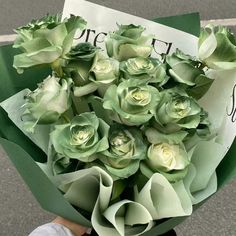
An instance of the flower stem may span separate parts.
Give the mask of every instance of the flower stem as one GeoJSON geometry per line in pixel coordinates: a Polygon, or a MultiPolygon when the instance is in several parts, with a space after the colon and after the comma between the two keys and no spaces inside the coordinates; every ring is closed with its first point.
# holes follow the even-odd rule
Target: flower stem
{"type": "Polygon", "coordinates": [[[63,71],[61,65],[61,59],[59,58],[51,64],[51,65],[52,70],[56,73],[56,77],[57,76],[60,78],[64,77],[63,76],[63,71]]]}
{"type": "Polygon", "coordinates": [[[61,116],[66,123],[70,123],[70,121],[69,117],[65,114],[64,114],[61,116]]]}

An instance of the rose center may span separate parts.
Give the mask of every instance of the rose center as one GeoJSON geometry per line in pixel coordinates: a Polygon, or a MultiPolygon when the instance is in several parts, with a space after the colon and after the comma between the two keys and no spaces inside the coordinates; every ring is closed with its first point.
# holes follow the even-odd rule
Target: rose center
{"type": "Polygon", "coordinates": [[[124,155],[128,153],[132,150],[132,138],[128,137],[126,133],[124,132],[120,132],[118,133],[114,133],[111,138],[110,140],[110,144],[111,152],[112,152],[117,155],[120,156],[124,155]]]}
{"type": "Polygon", "coordinates": [[[175,156],[175,152],[172,147],[172,146],[166,143],[164,143],[162,144],[154,145],[153,150],[152,156],[153,155],[154,155],[157,163],[158,163],[158,165],[165,167],[169,169],[174,169],[174,168],[176,164],[175,156]]]}
{"type": "Polygon", "coordinates": [[[90,130],[86,128],[82,128],[73,132],[72,133],[71,144],[74,145],[79,145],[86,144],[90,139],[92,135],[93,137],[93,133],[92,130],[90,130]]]}
{"type": "Polygon", "coordinates": [[[103,61],[98,61],[95,67],[94,68],[95,73],[97,72],[102,73],[100,72],[104,73],[107,73],[111,71],[112,69],[112,68],[111,64],[109,60],[101,60],[103,61]]]}
{"type": "Polygon", "coordinates": [[[138,89],[131,92],[132,99],[133,98],[136,102],[140,103],[145,104],[145,105],[149,103],[151,99],[151,96],[149,92],[144,90],[138,89]]]}
{"type": "Polygon", "coordinates": [[[169,147],[165,145],[164,145],[161,147],[162,151],[162,156],[161,154],[163,162],[168,165],[171,165],[171,161],[172,162],[174,158],[174,154],[173,150],[169,147]]]}
{"type": "Polygon", "coordinates": [[[175,100],[173,106],[174,104],[174,109],[177,114],[182,117],[186,116],[190,111],[191,109],[189,102],[189,101],[184,100],[180,99],[176,99],[178,100],[175,100]]]}
{"type": "Polygon", "coordinates": [[[136,73],[140,74],[153,69],[154,67],[154,65],[148,60],[144,58],[136,58],[132,59],[129,59],[128,63],[127,61],[127,66],[129,73],[134,74],[132,73],[138,74],[136,73]],[[130,71],[129,69],[130,67],[130,71]]]}

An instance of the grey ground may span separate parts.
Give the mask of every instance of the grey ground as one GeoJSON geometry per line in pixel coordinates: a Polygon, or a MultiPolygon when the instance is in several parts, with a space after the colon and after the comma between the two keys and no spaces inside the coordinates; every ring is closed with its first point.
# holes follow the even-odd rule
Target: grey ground
{"type": "MultiPolygon", "coordinates": [[[[35,227],[51,220],[54,216],[42,210],[31,194],[6,156],[3,150],[0,149],[0,236],[21,236],[28,235],[35,227]]],[[[90,1],[119,10],[146,18],[152,19],[158,16],[165,16],[191,12],[201,12],[201,20],[231,18],[236,18],[236,0],[231,0],[220,1],[214,0],[197,0],[193,1],[181,0],[168,0],[164,1],[158,0],[147,0],[143,1],[139,0],[92,0],[90,1]]],[[[213,196],[209,201],[182,224],[176,228],[178,236],[236,236],[236,179],[213,196]]],[[[61,11],[63,6],[63,0],[52,0],[48,1],[44,0],[39,1],[35,0],[0,0],[0,34],[12,34],[12,29],[28,22],[33,18],[37,18],[48,13],[56,13],[61,11]]]]}

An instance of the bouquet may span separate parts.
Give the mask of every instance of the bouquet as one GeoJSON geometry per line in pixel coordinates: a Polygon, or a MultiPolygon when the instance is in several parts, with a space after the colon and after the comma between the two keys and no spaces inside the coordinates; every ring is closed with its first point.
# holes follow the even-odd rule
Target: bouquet
{"type": "Polygon", "coordinates": [[[196,37],[186,33],[142,19],[82,1],[68,1],[65,5],[64,14],[75,13],[66,17],[48,15],[17,29],[17,37],[13,46],[17,50],[14,54],[13,66],[20,75],[5,79],[7,91],[1,104],[1,143],[4,148],[40,203],[45,209],[86,226],[92,226],[98,235],[159,235],[169,230],[193,212],[193,205],[199,206],[203,201],[216,192],[219,187],[235,175],[234,161],[232,157],[232,150],[225,156],[235,137],[235,115],[236,41],[234,36],[227,28],[210,25],[203,29],[198,39],[198,48],[196,53],[196,37]],[[108,19],[116,14],[117,27],[110,29],[111,25],[97,23],[97,31],[87,27],[86,17],[92,12],[105,12],[108,19]],[[83,18],[73,11],[79,3],[83,18]],[[170,42],[162,40],[162,39],[184,36],[170,42]],[[218,181],[215,169],[218,168],[218,181]]]}

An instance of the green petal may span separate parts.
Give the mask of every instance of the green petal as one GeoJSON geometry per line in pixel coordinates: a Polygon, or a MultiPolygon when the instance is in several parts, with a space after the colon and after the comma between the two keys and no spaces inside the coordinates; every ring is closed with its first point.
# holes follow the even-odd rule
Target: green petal
{"type": "Polygon", "coordinates": [[[32,59],[28,57],[26,53],[22,53],[24,54],[19,54],[14,56],[13,66],[16,70],[17,68],[18,73],[23,73],[24,70],[23,69],[33,66],[37,65],[38,63],[36,62],[32,59]]]}
{"type": "Polygon", "coordinates": [[[27,52],[36,52],[48,47],[52,46],[48,40],[44,38],[34,38],[34,39],[27,41],[21,44],[21,47],[27,52]]]}
{"type": "Polygon", "coordinates": [[[217,46],[217,41],[213,31],[211,29],[211,33],[207,35],[207,33],[201,34],[200,37],[200,41],[198,42],[202,43],[199,45],[198,57],[199,55],[200,60],[204,61],[205,59],[211,55],[215,50],[217,46]],[[205,39],[206,40],[202,40],[201,37],[202,35],[205,39]]]}
{"type": "Polygon", "coordinates": [[[71,123],[72,127],[76,125],[83,126],[89,125],[93,127],[96,131],[98,129],[99,125],[99,121],[95,114],[96,113],[92,113],[89,112],[85,113],[80,114],[82,115],[76,116],[74,117],[71,123]]]}
{"type": "Polygon", "coordinates": [[[138,161],[132,161],[127,167],[120,169],[114,168],[110,166],[106,165],[105,166],[106,168],[111,174],[116,176],[120,178],[127,178],[132,175],[136,173],[138,171],[139,167],[139,163],[140,161],[136,160],[138,161]]]}
{"type": "Polygon", "coordinates": [[[52,46],[53,45],[58,46],[62,46],[63,41],[67,34],[67,32],[66,28],[64,24],[61,24],[52,29],[43,28],[43,29],[36,30],[34,33],[34,38],[44,38],[50,42],[52,46]]]}
{"type": "Polygon", "coordinates": [[[189,129],[196,128],[197,128],[198,124],[199,126],[200,120],[200,114],[197,115],[189,116],[180,120],[177,124],[181,127],[189,129]]]}
{"type": "Polygon", "coordinates": [[[87,23],[83,18],[79,16],[71,15],[69,19],[65,19],[64,22],[68,33],[69,33],[75,30],[75,29],[79,29],[82,30],[86,27],[87,23]]]}
{"type": "Polygon", "coordinates": [[[186,84],[190,86],[196,85],[195,84],[195,80],[198,75],[202,72],[200,71],[192,66],[192,65],[186,62],[181,62],[174,66],[169,71],[170,74],[177,82],[186,84]]]}
{"type": "Polygon", "coordinates": [[[118,53],[118,60],[121,61],[127,60],[127,59],[136,57],[141,56],[146,58],[149,57],[152,51],[152,47],[150,46],[137,45],[127,44],[124,44],[120,45],[118,53]]]}
{"type": "Polygon", "coordinates": [[[62,52],[62,48],[57,47],[53,46],[52,46],[45,48],[37,52],[28,53],[27,56],[28,57],[35,61],[38,64],[45,64],[54,62],[54,61],[60,57],[62,52]]]}
{"type": "MultiPolygon", "coordinates": [[[[203,38],[202,40],[200,36],[199,49],[199,58],[204,62],[211,68],[216,69],[223,69],[225,65],[220,63],[222,62],[235,62],[236,60],[236,43],[234,37],[229,30],[223,27],[219,26],[220,27],[215,27],[211,25],[208,25],[203,32],[202,36],[203,38]],[[207,33],[204,32],[207,31],[207,30],[211,32],[209,34],[208,32],[208,37],[206,37],[207,33]],[[219,65],[215,64],[216,63],[218,63],[219,61],[219,65]]],[[[227,68],[231,67],[232,69],[233,64],[230,65],[225,67],[227,68]]]]}
{"type": "Polygon", "coordinates": [[[75,29],[73,32],[72,30],[69,34],[68,32],[66,36],[64,39],[63,44],[62,42],[63,48],[63,56],[67,54],[71,49],[73,42],[76,31],[75,29]]]}
{"type": "Polygon", "coordinates": [[[188,134],[188,132],[184,131],[180,131],[169,134],[165,134],[160,132],[157,130],[153,128],[148,128],[145,132],[145,134],[149,142],[153,144],[157,144],[159,143],[166,142],[172,144],[177,144],[181,143],[188,134]]]}

